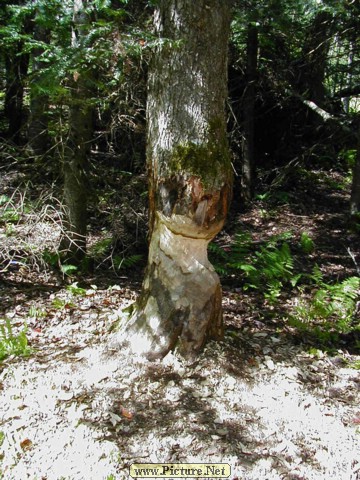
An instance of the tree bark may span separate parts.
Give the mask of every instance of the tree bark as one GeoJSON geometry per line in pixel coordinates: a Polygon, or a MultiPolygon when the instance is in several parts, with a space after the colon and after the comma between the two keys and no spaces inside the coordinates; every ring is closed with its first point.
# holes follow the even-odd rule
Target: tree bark
{"type": "Polygon", "coordinates": [[[23,42],[19,41],[16,46],[5,56],[6,76],[6,81],[5,102],[4,109],[5,115],[8,120],[8,136],[17,144],[19,144],[21,128],[23,125],[23,110],[24,90],[25,78],[27,73],[30,55],[23,53],[23,42]]]}
{"type": "Polygon", "coordinates": [[[253,198],[254,192],[255,152],[255,100],[256,90],[257,68],[258,42],[258,31],[256,25],[250,24],[248,27],[247,50],[246,86],[243,99],[244,123],[243,153],[241,182],[242,190],[242,195],[245,201],[249,201],[253,198]]]}
{"type": "Polygon", "coordinates": [[[322,108],[324,105],[326,90],[324,81],[330,45],[331,35],[334,25],[334,21],[331,15],[325,11],[321,11],[315,15],[313,24],[310,27],[308,33],[303,49],[302,55],[302,59],[299,63],[298,77],[296,83],[298,88],[299,94],[314,102],[322,108]]]}
{"type": "Polygon", "coordinates": [[[360,218],[360,119],[358,119],[358,126],[357,130],[358,136],[357,152],[355,162],[353,169],[352,187],[351,191],[350,206],[350,211],[351,217],[358,225],[360,218]]]}
{"type": "MultiPolygon", "coordinates": [[[[31,14],[27,13],[23,16],[19,30],[19,35],[15,38],[13,43],[4,52],[6,79],[4,105],[4,110],[5,116],[8,121],[8,136],[17,144],[19,144],[21,131],[24,123],[24,93],[29,63],[29,54],[24,49],[24,40],[20,37],[30,34],[32,30],[31,14]]],[[[3,22],[10,21],[11,11],[7,2],[3,2],[2,10],[3,22]]],[[[17,0],[12,2],[15,6],[24,7],[24,0],[17,0]]]]}
{"type": "Polygon", "coordinates": [[[175,347],[185,356],[194,356],[209,338],[221,338],[223,330],[220,281],[207,257],[207,244],[223,227],[231,195],[232,171],[226,135],[225,108],[227,77],[227,51],[230,17],[230,1],[224,0],[160,0],[155,16],[155,27],[160,40],[149,71],[147,112],[148,133],[147,138],[147,158],[149,171],[150,223],[150,239],[149,257],[141,294],[127,328],[127,337],[134,350],[148,353],[149,358],[162,357],[175,347]]]}
{"type": "MultiPolygon", "coordinates": [[[[64,193],[66,209],[66,215],[64,225],[64,233],[61,241],[60,248],[67,261],[79,265],[86,253],[88,182],[88,157],[93,128],[92,109],[89,100],[89,91],[87,73],[80,70],[75,72],[70,82],[71,96],[69,107],[69,128],[68,139],[65,147],[63,163],[64,183],[64,193]]],[[[77,49],[80,57],[84,32],[83,30],[88,23],[88,15],[85,9],[87,2],[82,0],[74,0],[74,26],[72,48],[77,49]]]]}
{"type": "MultiPolygon", "coordinates": [[[[39,58],[44,51],[42,47],[32,50],[32,66],[31,79],[29,84],[30,88],[30,117],[28,127],[28,140],[29,146],[35,155],[44,155],[48,151],[50,144],[48,129],[48,120],[49,96],[41,92],[38,87],[39,81],[41,82],[40,75],[45,63],[39,58]]],[[[49,43],[50,39],[50,31],[41,25],[36,24],[37,16],[35,13],[34,39],[39,42],[49,43]]]]}

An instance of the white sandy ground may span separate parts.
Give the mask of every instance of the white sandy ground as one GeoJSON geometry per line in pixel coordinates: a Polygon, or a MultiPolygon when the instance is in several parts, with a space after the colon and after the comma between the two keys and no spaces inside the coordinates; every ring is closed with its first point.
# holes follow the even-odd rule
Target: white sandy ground
{"type": "Polygon", "coordinates": [[[360,480],[360,372],[350,367],[343,359],[357,360],[342,353],[335,359],[324,355],[319,358],[307,354],[301,346],[293,346],[279,334],[270,336],[261,333],[226,337],[224,342],[209,345],[194,364],[187,365],[175,355],[169,354],[162,362],[147,363],[112,348],[105,333],[112,319],[89,314],[73,322],[70,314],[64,321],[50,323],[34,341],[38,350],[29,358],[9,358],[0,367],[0,433],[0,471],[4,480],[98,480],[129,479],[129,466],[133,463],[228,463],[231,467],[231,479],[252,480],[360,480]],[[96,319],[96,333],[92,327],[96,319]]]}

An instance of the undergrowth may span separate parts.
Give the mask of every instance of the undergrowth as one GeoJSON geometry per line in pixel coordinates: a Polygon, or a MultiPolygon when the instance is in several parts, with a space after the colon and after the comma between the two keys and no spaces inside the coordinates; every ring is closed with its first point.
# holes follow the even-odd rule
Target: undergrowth
{"type": "MultiPolygon", "coordinates": [[[[299,262],[295,261],[290,241],[294,242],[294,235],[290,232],[272,237],[264,243],[254,245],[250,234],[246,233],[236,234],[233,244],[222,247],[213,242],[209,247],[209,256],[219,274],[225,278],[234,280],[242,286],[244,292],[250,289],[262,292],[267,304],[274,305],[278,304],[281,297],[285,294],[292,299],[293,306],[292,310],[285,313],[285,319],[289,325],[302,334],[311,336],[322,346],[331,348],[338,342],[340,335],[355,335],[355,349],[360,351],[360,322],[359,318],[360,278],[353,276],[340,281],[332,282],[326,282],[319,267],[315,265],[311,273],[301,272],[299,262]]],[[[308,233],[302,232],[297,246],[305,256],[310,255],[315,249],[315,245],[308,233]]]]}
{"type": "MultiPolygon", "coordinates": [[[[289,324],[302,332],[310,335],[316,337],[319,343],[324,345],[337,343],[340,335],[347,335],[351,333],[360,333],[360,322],[358,316],[358,303],[360,292],[360,277],[350,277],[342,281],[332,284],[326,283],[320,279],[314,292],[309,298],[300,298],[289,318],[289,324]]],[[[355,347],[360,350],[359,343],[355,347]]]]}
{"type": "Polygon", "coordinates": [[[105,238],[101,238],[89,246],[86,257],[80,265],[74,265],[67,259],[66,252],[60,251],[61,237],[67,234],[63,222],[65,205],[55,196],[55,192],[47,184],[43,192],[38,192],[31,181],[20,183],[10,195],[0,194],[0,230],[4,233],[2,245],[0,247],[0,273],[5,273],[22,267],[37,270],[58,272],[67,280],[101,267],[111,267],[115,273],[120,273],[138,266],[143,262],[144,256],[134,250],[133,245],[127,246],[117,243],[114,234],[106,234],[105,238]],[[40,240],[37,232],[41,233],[45,227],[50,234],[40,240]]]}
{"type": "Polygon", "coordinates": [[[279,297],[283,288],[287,286],[295,286],[299,280],[300,276],[294,272],[294,261],[289,244],[286,240],[292,238],[292,234],[289,231],[281,235],[276,235],[269,239],[266,243],[262,244],[255,249],[250,235],[246,233],[242,233],[235,235],[234,243],[229,247],[223,248],[214,243],[210,244],[209,248],[211,260],[219,274],[226,277],[234,277],[242,281],[244,290],[254,289],[263,291],[266,299],[271,303],[275,303],[279,297]]]}
{"type": "Polygon", "coordinates": [[[26,337],[27,328],[25,324],[24,328],[17,334],[13,334],[13,328],[9,319],[4,319],[0,325],[0,361],[11,355],[21,356],[25,356],[30,355],[31,349],[28,344],[27,335],[26,337]]]}

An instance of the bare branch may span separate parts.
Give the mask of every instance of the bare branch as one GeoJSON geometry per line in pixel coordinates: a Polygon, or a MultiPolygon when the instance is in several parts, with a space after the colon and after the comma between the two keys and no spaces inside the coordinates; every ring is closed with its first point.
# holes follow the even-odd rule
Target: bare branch
{"type": "Polygon", "coordinates": [[[360,95],[360,84],[358,84],[356,85],[342,89],[335,93],[332,98],[336,99],[337,98],[343,98],[355,96],[360,95]]]}
{"type": "Polygon", "coordinates": [[[323,118],[324,121],[333,120],[338,121],[338,119],[317,105],[312,101],[304,99],[300,97],[302,102],[303,103],[316,113],[323,118]]]}

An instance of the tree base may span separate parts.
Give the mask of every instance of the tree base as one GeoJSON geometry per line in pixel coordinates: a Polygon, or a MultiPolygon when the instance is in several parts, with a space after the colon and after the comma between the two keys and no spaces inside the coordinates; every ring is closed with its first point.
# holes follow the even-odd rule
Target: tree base
{"type": "MultiPolygon", "coordinates": [[[[196,238],[182,235],[179,231],[179,223],[174,222],[170,224],[178,227],[177,231],[170,230],[169,225],[159,216],[155,223],[150,246],[149,259],[141,296],[138,300],[133,314],[126,327],[126,338],[134,352],[145,354],[150,359],[162,358],[171,350],[175,349],[185,357],[192,357],[202,348],[208,339],[218,339],[223,337],[222,304],[221,306],[222,295],[219,277],[207,258],[207,247],[210,239],[200,235],[196,238]]],[[[214,237],[212,232],[209,237],[214,237]]]]}

